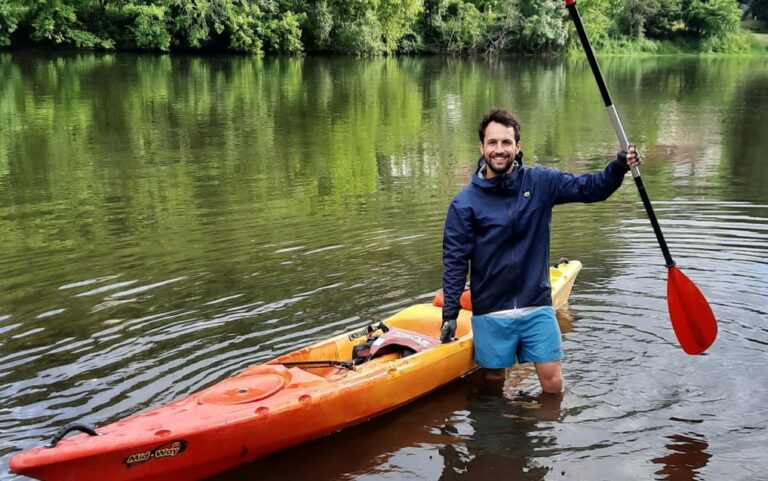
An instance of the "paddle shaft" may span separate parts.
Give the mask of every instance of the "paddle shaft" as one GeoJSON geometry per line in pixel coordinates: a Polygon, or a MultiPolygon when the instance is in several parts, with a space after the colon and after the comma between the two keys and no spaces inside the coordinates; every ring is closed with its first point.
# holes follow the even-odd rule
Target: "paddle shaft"
{"type": "MultiPolygon", "coordinates": [[[[567,8],[572,19],[596,81],[616,134],[622,149],[627,151],[629,147],[627,136],[613,102],[589,40],[576,5],[576,0],[565,0],[567,8]]],[[[676,264],[672,258],[662,232],[641,177],[638,166],[632,166],[631,172],[644,206],[665,259],[667,269],[676,264]]]]}

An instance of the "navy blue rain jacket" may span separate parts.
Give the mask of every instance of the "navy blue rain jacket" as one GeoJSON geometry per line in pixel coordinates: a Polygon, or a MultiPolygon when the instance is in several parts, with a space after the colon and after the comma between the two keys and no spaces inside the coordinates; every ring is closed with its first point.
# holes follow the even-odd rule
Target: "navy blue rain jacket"
{"type": "Polygon", "coordinates": [[[555,205],[572,202],[590,203],[605,200],[621,185],[625,174],[629,169],[625,163],[613,159],[601,173],[575,175],[544,167],[516,167],[511,173],[489,179],[474,174],[471,183],[456,195],[449,207],[444,230],[443,249],[444,272],[443,281],[444,298],[443,319],[455,319],[459,312],[459,298],[465,287],[467,271],[471,264],[470,280],[473,314],[480,315],[506,309],[552,305],[548,263],[552,210],[555,205]]]}

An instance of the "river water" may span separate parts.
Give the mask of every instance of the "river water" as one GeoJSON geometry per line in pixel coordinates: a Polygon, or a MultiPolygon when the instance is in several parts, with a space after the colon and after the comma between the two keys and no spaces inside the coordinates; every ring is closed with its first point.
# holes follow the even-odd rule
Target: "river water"
{"type": "MultiPolygon", "coordinates": [[[[432,58],[373,59],[333,58],[260,59],[237,57],[17,53],[0,54],[0,480],[20,479],[6,472],[9,456],[46,441],[58,427],[75,420],[100,425],[194,392],[246,367],[417,303],[429,301],[441,282],[441,234],[446,206],[471,175],[477,154],[476,122],[489,106],[506,106],[522,118],[525,161],[578,173],[600,169],[618,147],[587,65],[580,60],[507,58],[497,62],[432,58]]],[[[763,58],[603,58],[603,69],[630,137],[644,155],[643,177],[676,261],[708,298],[721,327],[716,343],[702,356],[686,356],[678,346],[667,315],[665,265],[631,179],[604,204],[558,206],[552,226],[552,260],[565,256],[584,262],[568,308],[559,315],[564,336],[567,391],[560,401],[542,397],[530,366],[511,371],[503,391],[491,390],[474,375],[377,420],[221,475],[214,479],[419,480],[648,480],[767,480],[768,402],[768,261],[768,64],[763,58]]]]}

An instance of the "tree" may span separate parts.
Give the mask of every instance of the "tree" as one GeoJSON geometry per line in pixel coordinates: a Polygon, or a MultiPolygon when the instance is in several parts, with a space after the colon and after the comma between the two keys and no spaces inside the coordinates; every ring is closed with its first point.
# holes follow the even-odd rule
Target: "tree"
{"type": "Polygon", "coordinates": [[[645,26],[648,37],[660,39],[663,38],[668,38],[673,35],[678,31],[682,29],[683,19],[683,7],[682,0],[658,0],[656,10],[647,18],[645,26]]]}
{"type": "Polygon", "coordinates": [[[640,39],[645,37],[646,28],[646,24],[650,18],[656,17],[660,7],[660,0],[624,0],[619,3],[618,12],[617,25],[621,34],[627,35],[633,38],[640,39]]]}
{"type": "Polygon", "coordinates": [[[23,18],[27,9],[19,0],[0,0],[0,47],[11,45],[11,36],[16,30],[20,22],[23,18]]]}
{"type": "Polygon", "coordinates": [[[693,0],[685,13],[686,24],[688,29],[703,38],[714,37],[722,37],[731,32],[735,32],[739,28],[741,15],[735,0],[693,0]]]}
{"type": "Polygon", "coordinates": [[[524,51],[547,51],[564,46],[567,39],[567,28],[564,22],[560,4],[550,0],[517,0],[521,12],[523,29],[520,33],[520,42],[524,51]]]}
{"type": "Polygon", "coordinates": [[[171,44],[171,35],[167,28],[166,11],[166,7],[155,5],[132,5],[125,9],[129,15],[134,17],[132,24],[128,28],[132,35],[135,46],[142,49],[168,51],[171,44]]]}
{"type": "Polygon", "coordinates": [[[63,45],[69,45],[81,48],[93,48],[112,49],[114,45],[114,40],[108,37],[100,36],[90,31],[83,20],[88,17],[93,16],[94,5],[84,0],[42,0],[34,3],[30,13],[31,38],[35,41],[46,42],[63,45]]]}

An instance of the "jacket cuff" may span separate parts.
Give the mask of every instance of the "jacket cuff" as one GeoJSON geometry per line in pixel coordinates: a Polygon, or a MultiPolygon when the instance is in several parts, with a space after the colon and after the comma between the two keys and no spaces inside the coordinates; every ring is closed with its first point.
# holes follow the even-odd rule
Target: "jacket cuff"
{"type": "Polygon", "coordinates": [[[614,163],[616,167],[612,167],[617,169],[623,174],[621,175],[625,174],[630,171],[630,167],[629,166],[626,162],[622,162],[617,158],[608,163],[610,168],[612,163],[613,165],[614,163]]]}

